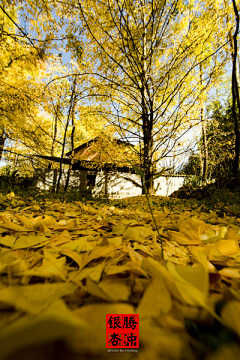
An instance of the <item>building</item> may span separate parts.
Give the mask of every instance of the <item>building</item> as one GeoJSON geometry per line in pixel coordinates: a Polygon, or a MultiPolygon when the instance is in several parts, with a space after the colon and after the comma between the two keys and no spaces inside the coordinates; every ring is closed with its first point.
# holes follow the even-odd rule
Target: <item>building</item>
{"type": "MultiPolygon", "coordinates": [[[[101,135],[75,148],[74,150],[67,153],[65,158],[61,158],[46,156],[40,156],[53,162],[65,164],[71,169],[68,189],[77,190],[84,196],[89,195],[96,197],[102,196],[112,198],[120,198],[139,195],[142,195],[141,181],[140,176],[135,173],[133,165],[137,166],[138,160],[135,148],[127,142],[109,137],[105,135],[101,135]]],[[[177,189],[183,184],[184,178],[180,177],[160,176],[154,183],[157,195],[167,196],[177,189]]],[[[55,189],[59,176],[59,169],[37,169],[37,186],[42,189],[46,190],[55,189]]],[[[60,183],[62,190],[68,180],[69,170],[65,169],[62,174],[60,183]]]]}

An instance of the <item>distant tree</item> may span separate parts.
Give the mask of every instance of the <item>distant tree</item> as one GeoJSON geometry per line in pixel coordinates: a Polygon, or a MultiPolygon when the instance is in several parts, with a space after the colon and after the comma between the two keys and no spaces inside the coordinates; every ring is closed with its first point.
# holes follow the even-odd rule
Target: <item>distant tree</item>
{"type": "MultiPolygon", "coordinates": [[[[202,142],[207,142],[208,152],[208,178],[217,180],[228,173],[231,173],[233,170],[235,154],[235,145],[234,140],[235,136],[234,125],[234,119],[232,111],[232,106],[229,100],[225,105],[224,105],[217,101],[209,105],[207,114],[208,122],[206,129],[206,139],[201,136],[199,143],[199,149],[202,149],[202,142]]],[[[194,175],[200,178],[201,174],[202,159],[200,150],[197,152],[192,152],[189,157],[188,161],[182,168],[181,172],[187,175],[194,175]]]]}
{"type": "Polygon", "coordinates": [[[190,175],[194,175],[198,177],[199,177],[201,173],[200,160],[198,151],[196,154],[194,151],[191,151],[191,153],[186,164],[184,164],[180,172],[181,174],[190,175]]]}
{"type": "Polygon", "coordinates": [[[218,179],[224,175],[233,171],[233,167],[235,155],[235,123],[233,114],[232,107],[229,100],[224,106],[218,101],[213,103],[209,110],[210,119],[209,123],[207,127],[207,137],[209,157],[209,177],[218,179]]]}

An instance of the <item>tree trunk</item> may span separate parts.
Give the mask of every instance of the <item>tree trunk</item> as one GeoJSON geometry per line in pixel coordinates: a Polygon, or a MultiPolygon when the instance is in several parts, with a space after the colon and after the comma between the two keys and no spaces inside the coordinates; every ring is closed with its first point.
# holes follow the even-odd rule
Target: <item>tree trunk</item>
{"type": "Polygon", "coordinates": [[[145,130],[144,139],[143,160],[143,166],[145,182],[142,193],[153,194],[154,191],[153,186],[153,174],[152,153],[152,149],[153,145],[151,137],[151,131],[148,129],[145,130]]]}
{"type": "Polygon", "coordinates": [[[152,194],[153,192],[153,170],[152,157],[153,147],[152,130],[152,126],[151,119],[149,119],[149,114],[148,114],[145,102],[145,92],[143,87],[142,92],[142,113],[143,135],[143,144],[144,142],[143,151],[143,168],[144,176],[145,180],[142,188],[142,194],[152,194]]]}
{"type": "Polygon", "coordinates": [[[108,190],[108,173],[105,169],[104,171],[104,194],[107,199],[108,199],[109,195],[108,190]]]}
{"type": "MultiPolygon", "coordinates": [[[[63,141],[62,148],[61,159],[63,159],[64,155],[65,148],[67,135],[67,132],[70,120],[70,117],[72,113],[72,110],[74,106],[75,89],[76,83],[76,78],[75,78],[73,83],[71,96],[70,100],[68,113],[67,120],[65,128],[63,141]]],[[[63,170],[62,169],[62,162],[60,162],[59,173],[58,181],[57,184],[57,188],[56,192],[58,193],[60,188],[61,179],[63,170]]]]}
{"type": "Polygon", "coordinates": [[[203,153],[202,160],[203,158],[202,167],[202,182],[206,184],[207,180],[208,172],[208,149],[207,140],[206,125],[204,120],[203,119],[203,110],[201,107],[201,111],[202,133],[203,142],[202,153],[203,153]]]}
{"type": "Polygon", "coordinates": [[[202,180],[203,177],[203,162],[202,153],[202,149],[200,149],[199,153],[200,167],[200,176],[202,180]]]}
{"type": "Polygon", "coordinates": [[[240,112],[240,103],[238,87],[237,74],[237,53],[238,49],[237,44],[237,37],[239,29],[239,16],[235,0],[232,0],[233,7],[235,15],[236,27],[233,37],[233,41],[232,62],[232,111],[234,120],[235,130],[235,155],[233,171],[235,176],[236,176],[239,170],[239,161],[240,141],[239,122],[238,120],[240,112]],[[238,112],[237,114],[236,107],[236,103],[238,106],[238,112]]]}
{"type": "Polygon", "coordinates": [[[0,136],[0,160],[1,162],[3,152],[4,146],[6,139],[5,133],[4,130],[2,130],[0,136]]]}
{"type": "MultiPolygon", "coordinates": [[[[203,141],[202,148],[202,170],[201,175],[202,173],[202,180],[203,184],[206,184],[207,180],[208,172],[208,147],[207,140],[206,125],[204,117],[203,104],[201,99],[200,110],[200,119],[202,127],[202,143],[203,141]]],[[[200,63],[200,79],[201,91],[202,89],[203,82],[202,77],[202,68],[200,63]]]]}
{"type": "MultiPolygon", "coordinates": [[[[150,118],[147,106],[147,71],[146,58],[147,54],[146,35],[146,20],[145,7],[143,7],[142,20],[143,26],[142,49],[142,56],[141,63],[142,69],[141,80],[142,84],[141,89],[141,96],[142,118],[143,140],[143,162],[144,182],[142,188],[142,194],[152,194],[154,190],[153,183],[153,169],[152,158],[153,150],[152,127],[153,125],[152,118],[150,118]]],[[[145,6],[145,0],[144,1],[145,6]]]]}
{"type": "Polygon", "coordinates": [[[60,110],[60,105],[59,102],[56,106],[54,122],[53,137],[53,139],[51,151],[51,156],[54,156],[54,150],[56,141],[57,131],[57,122],[59,118],[60,110]]]}
{"type": "MultiPolygon", "coordinates": [[[[54,150],[56,141],[57,131],[57,123],[59,116],[60,109],[60,105],[58,103],[56,106],[54,122],[53,137],[53,139],[51,151],[51,156],[54,156],[54,150]]],[[[56,177],[56,173],[54,171],[54,179],[52,188],[52,192],[55,192],[56,186],[56,181],[57,181],[56,177]]],[[[52,161],[49,168],[52,169],[52,161]]]]}
{"type": "Polygon", "coordinates": [[[52,192],[55,192],[56,191],[57,181],[57,169],[52,169],[53,173],[53,179],[52,192]]]}
{"type": "Polygon", "coordinates": [[[74,120],[75,108],[75,99],[74,99],[72,111],[72,124],[71,141],[71,152],[72,150],[71,158],[71,162],[69,166],[67,177],[64,189],[64,192],[67,191],[69,184],[70,177],[71,175],[72,167],[74,160],[74,140],[75,124],[74,120]]]}

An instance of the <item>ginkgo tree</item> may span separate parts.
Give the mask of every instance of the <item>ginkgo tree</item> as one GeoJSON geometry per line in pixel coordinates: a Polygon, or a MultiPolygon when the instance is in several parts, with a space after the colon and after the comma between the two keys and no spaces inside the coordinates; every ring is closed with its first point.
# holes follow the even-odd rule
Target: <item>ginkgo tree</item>
{"type": "Polygon", "coordinates": [[[79,11],[83,23],[86,27],[91,46],[89,56],[96,58],[95,73],[99,80],[95,89],[105,87],[112,103],[111,120],[122,137],[138,142],[141,169],[144,175],[146,187],[142,191],[152,192],[155,167],[160,158],[166,157],[181,141],[180,137],[202,118],[194,118],[193,107],[200,94],[205,90],[202,85],[200,90],[198,84],[202,83],[209,84],[216,68],[216,61],[208,61],[208,67],[204,72],[204,78],[195,77],[200,64],[204,64],[224,43],[217,44],[213,34],[216,34],[217,22],[222,14],[214,11],[211,5],[198,3],[196,7],[193,2],[140,0],[136,1],[78,1],[75,6],[79,11]],[[211,16],[211,24],[207,24],[211,16]]]}
{"type": "Polygon", "coordinates": [[[153,192],[153,180],[159,160],[170,155],[173,149],[175,154],[184,151],[183,146],[184,136],[195,124],[203,122],[199,113],[199,95],[206,91],[214,78],[218,79],[224,59],[221,52],[226,44],[226,38],[220,36],[224,31],[223,27],[219,30],[219,23],[224,22],[225,10],[223,1],[214,2],[210,0],[199,2],[170,0],[162,1],[158,0],[94,1],[89,0],[83,1],[45,1],[44,6],[31,0],[21,0],[19,6],[37,33],[40,40],[50,47],[56,42],[59,32],[64,28],[65,49],[70,50],[77,60],[79,67],[77,72],[79,77],[86,75],[89,86],[88,98],[95,98],[96,102],[107,101],[109,106],[99,112],[105,115],[121,137],[138,145],[136,149],[140,159],[140,171],[144,175],[147,192],[153,192]],[[200,64],[202,71],[201,78],[199,74],[200,64]]]}
{"type": "Polygon", "coordinates": [[[14,152],[14,147],[18,146],[18,148],[24,147],[30,149],[41,147],[45,148],[45,139],[40,134],[42,128],[47,127],[48,123],[41,115],[39,111],[39,105],[42,99],[42,86],[41,81],[45,75],[46,63],[39,55],[36,49],[28,44],[25,38],[19,37],[16,32],[16,26],[17,18],[16,9],[10,6],[8,7],[1,3],[0,14],[1,25],[0,34],[1,51],[0,56],[0,85],[1,89],[0,100],[0,156],[1,158],[4,150],[9,150],[7,157],[12,156],[14,152]]]}
{"type": "MultiPolygon", "coordinates": [[[[56,119],[56,111],[52,107],[56,103],[57,93],[51,94],[52,87],[47,87],[47,82],[54,76],[64,73],[64,66],[61,65],[57,56],[48,56],[36,45],[32,41],[21,29],[18,24],[17,8],[2,1],[0,7],[1,22],[0,39],[1,44],[0,65],[0,84],[1,88],[0,103],[0,159],[4,153],[4,159],[17,166],[23,169],[30,169],[32,165],[39,166],[39,159],[35,158],[31,158],[31,154],[44,154],[53,153],[55,142],[59,141],[57,138],[57,123],[53,124],[56,119]]],[[[59,86],[59,82],[56,84],[64,95],[63,86],[59,86]]],[[[67,103],[67,96],[65,96],[65,107],[67,103]]]]}

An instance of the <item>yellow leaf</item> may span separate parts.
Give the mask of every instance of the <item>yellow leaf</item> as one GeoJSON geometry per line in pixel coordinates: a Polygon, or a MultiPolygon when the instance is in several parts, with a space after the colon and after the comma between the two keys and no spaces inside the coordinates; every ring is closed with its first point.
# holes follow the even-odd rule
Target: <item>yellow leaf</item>
{"type": "MultiPolygon", "coordinates": [[[[33,355],[37,358],[41,357],[42,352],[46,345],[48,350],[51,349],[51,354],[54,354],[54,348],[56,343],[60,338],[70,342],[73,335],[77,330],[84,332],[86,326],[87,329],[87,323],[84,324],[79,318],[77,318],[61,299],[53,300],[49,295],[49,304],[48,308],[36,316],[26,315],[9,325],[0,335],[0,343],[4,345],[1,350],[0,359],[6,359],[12,357],[19,358],[23,355],[24,359],[30,358],[28,349],[34,349],[34,352],[30,351],[32,359],[33,355]],[[18,357],[18,350],[20,354],[18,357]]],[[[34,309],[38,309],[38,305],[36,305],[34,309]]],[[[71,286],[75,284],[67,284],[71,286]]]]}
{"type": "Polygon", "coordinates": [[[17,202],[17,206],[20,207],[25,205],[25,202],[22,200],[18,200],[17,202]]]}
{"type": "Polygon", "coordinates": [[[180,319],[175,318],[174,316],[167,314],[169,315],[161,315],[160,319],[159,317],[158,320],[159,324],[160,322],[161,327],[167,328],[172,330],[183,331],[185,328],[184,320],[182,318],[180,319]]]}
{"type": "Polygon", "coordinates": [[[10,193],[6,195],[7,196],[5,197],[10,199],[15,197],[15,196],[14,192],[10,192],[10,193]]]}
{"type": "Polygon", "coordinates": [[[239,337],[240,337],[240,301],[234,300],[230,301],[224,306],[224,307],[221,314],[227,326],[231,329],[236,332],[239,337]]]}
{"type": "Polygon", "coordinates": [[[45,225],[41,222],[40,223],[38,226],[38,229],[39,231],[44,233],[44,234],[48,236],[49,235],[51,234],[51,230],[45,225]]]}
{"type": "Polygon", "coordinates": [[[101,224],[97,223],[95,223],[91,222],[91,225],[94,230],[97,230],[101,228],[103,226],[101,224]]]}
{"type": "Polygon", "coordinates": [[[149,246],[143,245],[144,244],[140,244],[136,242],[132,245],[134,245],[133,248],[133,250],[140,250],[146,254],[150,255],[148,256],[153,256],[153,254],[149,246]]]}
{"type": "Polygon", "coordinates": [[[216,219],[218,219],[218,215],[216,214],[217,213],[211,210],[210,211],[211,218],[216,219]]]}
{"type": "Polygon", "coordinates": [[[146,273],[152,278],[162,279],[167,288],[173,296],[180,300],[182,300],[182,298],[176,286],[175,282],[172,277],[169,273],[165,266],[163,266],[160,262],[148,257],[147,259],[143,259],[141,265],[141,266],[146,273]]]}
{"type": "Polygon", "coordinates": [[[33,230],[33,225],[31,221],[26,217],[23,215],[19,215],[15,214],[15,216],[27,229],[32,230],[33,230]]]}
{"type": "Polygon", "coordinates": [[[209,280],[208,273],[206,269],[202,264],[198,264],[194,266],[176,265],[169,261],[167,265],[169,272],[172,276],[179,291],[182,297],[186,302],[188,304],[194,306],[205,306],[209,288],[209,280]]]}
{"type": "Polygon", "coordinates": [[[193,246],[189,247],[189,249],[194,256],[195,256],[198,261],[204,265],[206,269],[209,273],[213,273],[217,272],[217,271],[213,264],[209,261],[208,260],[206,256],[205,250],[204,248],[200,248],[197,246],[193,246]]]}
{"type": "Polygon", "coordinates": [[[215,253],[216,253],[215,257],[218,256],[216,250],[219,252],[220,256],[222,255],[227,256],[233,255],[238,253],[239,249],[239,247],[235,240],[227,240],[221,239],[210,245],[206,248],[206,253],[210,259],[210,256],[213,257],[215,253]]]}
{"type": "Polygon", "coordinates": [[[135,227],[129,227],[123,234],[123,240],[129,240],[138,241],[139,239],[139,234],[135,227]]]}
{"type": "Polygon", "coordinates": [[[122,237],[118,236],[120,237],[108,238],[107,240],[109,244],[112,244],[116,246],[114,247],[117,247],[121,245],[122,243],[122,237]]]}
{"type": "Polygon", "coordinates": [[[125,225],[121,224],[119,225],[114,225],[112,229],[113,234],[118,236],[123,235],[123,234],[125,230],[125,225]]]}
{"type": "Polygon", "coordinates": [[[13,246],[13,249],[29,248],[38,244],[40,244],[46,240],[47,238],[43,235],[27,235],[29,236],[24,235],[22,236],[20,236],[15,242],[13,246]]]}
{"type": "Polygon", "coordinates": [[[29,276],[34,276],[52,279],[54,279],[57,281],[66,281],[66,273],[67,273],[65,265],[66,261],[66,258],[64,257],[57,259],[50,253],[45,252],[45,257],[42,262],[41,266],[30,269],[24,272],[24,275],[29,276]]]}
{"type": "Polygon", "coordinates": [[[71,241],[71,238],[69,232],[66,230],[64,230],[64,231],[56,236],[52,237],[48,240],[50,240],[50,246],[53,247],[58,246],[56,245],[67,243],[71,241]]]}
{"type": "Polygon", "coordinates": [[[137,220],[131,219],[123,219],[122,222],[122,224],[127,225],[131,225],[129,224],[133,225],[137,225],[138,221],[137,223],[137,220]]]}
{"type": "Polygon", "coordinates": [[[200,244],[200,240],[196,237],[191,239],[183,234],[179,232],[168,230],[168,236],[170,241],[175,241],[180,245],[198,245],[200,244]]]}
{"type": "Polygon", "coordinates": [[[225,237],[228,232],[228,231],[227,227],[222,227],[221,226],[219,235],[223,238],[225,237]]]}
{"type": "Polygon", "coordinates": [[[93,250],[93,246],[87,241],[88,237],[83,237],[79,239],[71,241],[66,244],[62,245],[62,247],[70,249],[73,251],[80,252],[90,251],[93,250]]]}
{"type": "Polygon", "coordinates": [[[153,232],[151,228],[146,227],[142,226],[139,226],[135,227],[130,227],[127,229],[126,230],[123,235],[123,240],[130,240],[137,241],[141,243],[145,243],[145,239],[146,239],[151,236],[153,236],[153,232]]]}
{"type": "Polygon", "coordinates": [[[219,241],[215,243],[215,245],[218,249],[223,255],[233,255],[237,253],[238,253],[239,249],[238,242],[235,241],[237,240],[219,240],[219,241]]]}
{"type": "Polygon", "coordinates": [[[39,211],[40,209],[39,205],[33,205],[32,208],[34,211],[39,211]]]}
{"type": "MultiPolygon", "coordinates": [[[[71,333],[70,339],[72,340],[71,345],[76,352],[82,353],[91,354],[93,358],[97,358],[101,351],[106,354],[106,314],[134,314],[134,308],[131,304],[123,303],[96,303],[83,306],[77,309],[73,310],[73,314],[77,320],[78,317],[81,322],[85,322],[88,326],[81,331],[76,332],[78,333],[71,333]],[[98,324],[98,331],[96,331],[96,324],[98,324]],[[88,340],[91,338],[91,341],[88,340]]],[[[110,355],[105,358],[112,358],[110,355]]],[[[122,359],[125,359],[125,356],[123,355],[122,359]]]]}
{"type": "Polygon", "coordinates": [[[161,328],[158,324],[149,317],[143,317],[139,319],[139,335],[141,343],[145,349],[143,359],[159,360],[160,359],[181,359],[182,354],[186,352],[186,344],[181,333],[172,332],[165,328],[161,328]]]}
{"type": "Polygon", "coordinates": [[[49,226],[54,225],[56,221],[52,216],[45,215],[43,216],[39,216],[35,218],[31,218],[33,219],[31,220],[33,224],[34,228],[37,228],[41,223],[47,226],[49,226]]]}
{"type": "Polygon", "coordinates": [[[87,284],[86,282],[87,292],[90,294],[98,298],[108,301],[108,297],[104,294],[103,290],[99,288],[98,284],[95,283],[92,279],[88,278],[87,279],[87,284]]]}
{"type": "Polygon", "coordinates": [[[9,230],[18,231],[22,231],[20,232],[25,231],[23,232],[32,231],[28,229],[14,223],[13,222],[5,221],[4,223],[0,223],[0,226],[5,229],[9,230]]]}
{"type": "Polygon", "coordinates": [[[103,262],[97,265],[91,267],[87,267],[82,270],[75,276],[74,277],[73,281],[79,282],[89,277],[90,279],[96,283],[97,283],[100,281],[102,274],[103,271],[105,267],[105,261],[103,261],[103,262]]]}
{"type": "Polygon", "coordinates": [[[178,221],[179,231],[192,241],[196,241],[199,243],[201,243],[200,236],[202,233],[206,231],[209,227],[205,222],[197,219],[193,219],[183,220],[182,219],[178,221]]]}
{"type": "Polygon", "coordinates": [[[220,275],[232,278],[239,279],[240,279],[240,269],[234,268],[224,268],[218,271],[220,275]]]}
{"type": "Polygon", "coordinates": [[[10,269],[11,273],[11,274],[16,275],[22,275],[28,269],[29,265],[25,259],[17,259],[15,260],[9,264],[8,269],[10,269]]]}
{"type": "Polygon", "coordinates": [[[138,262],[142,260],[143,258],[144,257],[135,251],[133,249],[129,244],[127,248],[129,253],[130,259],[134,262],[138,262]]]}
{"type": "Polygon", "coordinates": [[[143,239],[153,236],[153,231],[150,227],[142,226],[138,226],[135,228],[139,234],[140,238],[144,238],[143,239]]]}
{"type": "Polygon", "coordinates": [[[68,295],[72,293],[77,289],[77,285],[70,283],[57,283],[49,284],[45,284],[21,285],[9,286],[4,288],[0,290],[0,300],[2,303],[10,305],[21,311],[33,314],[36,314],[41,312],[49,306],[55,300],[64,296],[68,295]]]}
{"type": "Polygon", "coordinates": [[[228,228],[228,229],[225,235],[225,239],[230,240],[234,240],[236,244],[237,247],[238,245],[238,236],[236,232],[233,228],[228,228]]]}
{"type": "Polygon", "coordinates": [[[97,259],[103,257],[110,256],[113,252],[115,250],[115,246],[113,245],[109,245],[111,246],[99,246],[94,248],[90,254],[88,258],[88,262],[93,261],[91,260],[97,259]]]}
{"type": "Polygon", "coordinates": [[[136,311],[139,315],[146,316],[150,316],[157,317],[163,314],[167,314],[171,309],[172,305],[171,296],[164,283],[161,278],[155,278],[148,287],[145,291],[143,296],[138,306],[136,311]]]}
{"type": "Polygon", "coordinates": [[[4,246],[6,246],[12,248],[16,239],[16,237],[15,236],[7,235],[4,237],[0,236],[0,244],[4,246]]]}
{"type": "Polygon", "coordinates": [[[64,227],[65,229],[69,229],[69,230],[73,229],[77,227],[77,223],[76,219],[74,219],[72,220],[65,225],[64,227]]]}
{"type": "Polygon", "coordinates": [[[98,285],[93,282],[89,277],[87,280],[87,290],[90,294],[98,297],[104,300],[112,302],[125,301],[129,300],[128,299],[131,294],[131,287],[125,283],[123,279],[106,279],[101,281],[98,285]]]}
{"type": "Polygon", "coordinates": [[[108,265],[105,269],[104,273],[107,275],[113,275],[120,274],[124,273],[129,272],[140,274],[144,276],[145,277],[147,277],[147,273],[141,268],[141,262],[131,261],[130,261],[123,265],[108,265]]]}
{"type": "Polygon", "coordinates": [[[89,258],[88,253],[81,254],[66,248],[62,248],[60,252],[61,254],[67,256],[72,259],[78,264],[80,269],[81,269],[88,263],[87,259],[89,258]]]}
{"type": "Polygon", "coordinates": [[[56,231],[68,230],[72,230],[76,228],[77,227],[77,223],[76,219],[74,219],[64,225],[62,226],[59,225],[61,224],[57,224],[53,227],[52,228],[56,231]]]}

